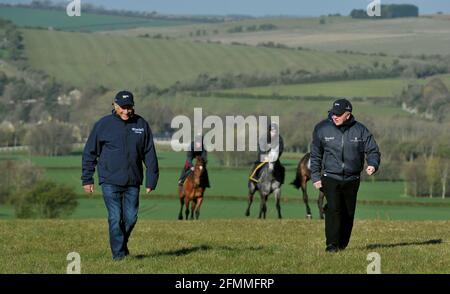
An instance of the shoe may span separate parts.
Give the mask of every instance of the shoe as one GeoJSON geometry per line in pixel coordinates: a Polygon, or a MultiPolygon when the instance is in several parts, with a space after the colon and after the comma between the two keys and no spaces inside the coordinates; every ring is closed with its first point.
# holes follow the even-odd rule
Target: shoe
{"type": "Polygon", "coordinates": [[[337,252],[339,251],[338,247],[337,247],[333,245],[328,245],[326,248],[326,252],[330,252],[332,253],[337,252]]]}
{"type": "Polygon", "coordinates": [[[125,258],[125,254],[124,256],[119,256],[113,257],[113,261],[120,261],[124,259],[125,258]]]}

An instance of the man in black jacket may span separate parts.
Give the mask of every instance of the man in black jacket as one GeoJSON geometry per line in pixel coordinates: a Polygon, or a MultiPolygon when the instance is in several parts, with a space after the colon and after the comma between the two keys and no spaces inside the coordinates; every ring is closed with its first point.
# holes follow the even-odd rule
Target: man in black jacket
{"type": "Polygon", "coordinates": [[[85,192],[92,193],[94,188],[93,174],[97,165],[99,182],[102,188],[104,201],[108,211],[109,234],[111,250],[114,260],[120,260],[129,254],[127,243],[137,219],[140,186],[143,181],[143,161],[146,167],[146,192],[149,193],[156,188],[159,175],[158,162],[154,146],[152,132],[147,122],[141,117],[134,113],[134,104],[133,93],[126,91],[120,91],[115,97],[113,104],[114,108],[113,112],[96,122],[85,146],[82,157],[82,184],[85,192]]]}
{"type": "Polygon", "coordinates": [[[326,252],[334,252],[345,249],[349,242],[353,225],[357,194],[360,182],[360,175],[364,167],[364,157],[366,156],[367,165],[366,172],[370,176],[378,170],[380,163],[380,154],[378,146],[372,135],[364,125],[356,121],[352,113],[352,104],[346,99],[340,99],[334,102],[327,119],[315,125],[311,147],[311,176],[313,184],[317,189],[322,189],[327,200],[325,213],[326,252]]]}

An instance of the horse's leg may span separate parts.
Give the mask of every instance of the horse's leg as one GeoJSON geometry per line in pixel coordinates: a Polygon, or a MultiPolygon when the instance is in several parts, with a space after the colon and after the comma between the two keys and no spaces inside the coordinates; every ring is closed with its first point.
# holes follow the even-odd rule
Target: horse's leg
{"type": "Polygon", "coordinates": [[[189,204],[190,200],[189,199],[189,195],[185,195],[185,219],[188,220],[189,214],[189,204]]]}
{"type": "Polygon", "coordinates": [[[252,182],[250,180],[249,185],[248,202],[248,206],[245,213],[245,216],[249,216],[250,214],[250,208],[253,201],[253,198],[256,191],[256,185],[252,182]]]}
{"type": "Polygon", "coordinates": [[[302,178],[301,187],[303,195],[303,200],[305,204],[306,208],[307,215],[307,219],[311,219],[312,217],[311,211],[310,207],[308,203],[307,185],[307,182],[305,178],[302,178]]]}
{"type": "Polygon", "coordinates": [[[324,213],[323,204],[324,194],[321,190],[319,193],[318,202],[319,213],[320,215],[320,219],[324,219],[324,213]]]}
{"type": "Polygon", "coordinates": [[[193,220],[194,218],[194,214],[197,201],[198,200],[194,198],[192,201],[191,206],[191,214],[190,219],[193,220]]]}
{"type": "Polygon", "coordinates": [[[268,196],[269,195],[263,194],[261,191],[261,196],[260,211],[259,218],[263,217],[261,218],[265,219],[266,217],[267,206],[266,204],[268,196]]]}
{"type": "Polygon", "coordinates": [[[281,219],[282,219],[281,210],[280,200],[281,198],[281,188],[279,187],[274,190],[274,194],[276,199],[276,206],[278,214],[278,218],[281,219]]]}
{"type": "Polygon", "coordinates": [[[183,218],[182,212],[184,203],[184,194],[181,198],[180,196],[180,209],[178,217],[179,220],[182,220],[183,218]]]}
{"type": "Polygon", "coordinates": [[[198,221],[200,213],[200,208],[202,204],[203,200],[203,197],[199,197],[198,199],[197,197],[197,204],[195,210],[195,216],[198,221]]]}

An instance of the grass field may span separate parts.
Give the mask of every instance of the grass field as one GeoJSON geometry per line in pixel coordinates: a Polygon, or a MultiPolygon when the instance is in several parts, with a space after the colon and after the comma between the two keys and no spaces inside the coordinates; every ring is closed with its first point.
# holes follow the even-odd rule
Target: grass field
{"type": "Polygon", "coordinates": [[[0,18],[6,19],[11,21],[18,26],[37,27],[58,29],[68,31],[88,31],[92,32],[97,31],[124,29],[128,29],[138,27],[152,27],[173,26],[189,24],[192,22],[172,20],[158,20],[135,17],[131,17],[107,15],[87,13],[83,13],[78,17],[69,17],[65,10],[57,11],[25,8],[13,7],[1,7],[0,12],[0,18]]]}
{"type": "MultiPolygon", "coordinates": [[[[450,206],[450,199],[432,198],[415,198],[404,195],[404,184],[400,182],[376,182],[367,181],[361,183],[358,199],[357,219],[414,220],[449,220],[448,210],[450,206]]],[[[232,218],[242,218],[246,206],[247,192],[247,179],[250,167],[235,169],[221,167],[212,155],[210,157],[209,172],[212,188],[207,190],[201,216],[202,219],[232,218]]],[[[157,189],[148,196],[142,191],[142,198],[140,208],[140,218],[151,219],[171,220],[176,218],[179,210],[179,202],[176,195],[176,184],[180,171],[180,166],[184,161],[184,153],[158,152],[160,168],[160,177],[157,189]]],[[[30,157],[33,163],[45,169],[45,177],[54,181],[72,186],[80,196],[78,209],[69,218],[79,219],[92,218],[106,218],[106,212],[101,195],[101,188],[96,186],[94,194],[90,199],[82,192],[80,180],[81,165],[81,159],[79,155],[60,157],[30,157]]],[[[301,219],[305,217],[306,211],[299,191],[289,184],[295,177],[296,159],[287,159],[282,162],[287,167],[286,182],[282,190],[282,210],[284,218],[293,219],[301,219]]],[[[310,199],[309,203],[312,209],[314,219],[318,217],[316,201],[318,193],[309,182],[308,188],[310,199]]],[[[12,207],[2,205],[0,209],[0,219],[7,219],[14,218],[14,211],[12,207]]],[[[274,198],[270,196],[268,218],[276,218],[275,211],[274,198]]],[[[256,217],[259,210],[259,197],[257,194],[252,209],[252,217],[256,217]]],[[[25,159],[24,155],[5,155],[0,155],[0,160],[11,159],[25,159]]]]}
{"type": "MultiPolygon", "coordinates": [[[[327,115],[327,111],[335,98],[323,99],[320,98],[307,100],[299,99],[285,99],[281,100],[276,97],[270,97],[270,99],[260,99],[246,98],[236,95],[236,97],[225,98],[210,96],[212,97],[191,97],[187,95],[179,95],[176,97],[168,97],[163,100],[160,100],[162,104],[172,105],[176,105],[181,109],[191,109],[193,115],[194,107],[201,107],[203,110],[203,117],[213,114],[220,115],[234,115],[232,116],[255,114],[277,115],[281,117],[291,115],[297,112],[322,114],[325,119],[327,115]],[[220,108],[216,107],[220,104],[220,108]]],[[[364,123],[364,117],[371,117],[375,114],[379,117],[388,117],[409,116],[409,114],[398,107],[380,104],[375,104],[369,101],[352,101],[355,110],[353,112],[356,118],[364,123]]]]}
{"type": "Polygon", "coordinates": [[[371,21],[373,20],[356,20],[346,17],[339,18],[331,18],[324,24],[320,24],[319,18],[304,20],[300,19],[285,23],[277,30],[264,32],[231,34],[226,33],[204,37],[214,41],[220,41],[225,43],[238,42],[254,45],[263,42],[271,41],[275,43],[281,43],[293,47],[299,46],[327,51],[347,50],[370,53],[383,53],[395,55],[406,54],[418,55],[423,54],[448,54],[450,47],[450,23],[449,19],[427,18],[423,17],[415,18],[402,18],[371,21]]]}
{"type": "Polygon", "coordinates": [[[381,272],[386,274],[401,273],[449,273],[450,247],[449,243],[450,233],[448,229],[449,221],[417,222],[366,220],[356,221],[349,246],[345,251],[330,255],[324,251],[324,235],[323,222],[302,220],[205,220],[192,222],[139,220],[129,243],[131,256],[120,262],[113,262],[110,255],[106,220],[35,220],[31,221],[0,221],[0,235],[9,237],[0,239],[0,273],[65,273],[68,263],[66,257],[69,252],[78,252],[81,257],[81,273],[179,273],[183,274],[230,273],[249,273],[254,274],[273,273],[346,273],[365,274],[369,263],[366,259],[368,254],[375,251],[381,255],[381,272]]]}
{"type": "Polygon", "coordinates": [[[447,87],[450,88],[450,75],[446,74],[444,75],[437,75],[431,78],[423,79],[381,79],[361,80],[345,81],[327,82],[303,84],[291,85],[277,85],[262,87],[243,88],[220,91],[224,93],[246,93],[254,95],[273,95],[276,99],[276,95],[284,96],[299,97],[325,96],[326,97],[393,97],[398,96],[410,83],[421,84],[425,84],[434,78],[438,78],[442,80],[447,87]]]}
{"type": "Polygon", "coordinates": [[[245,73],[250,74],[257,73],[276,74],[287,68],[321,72],[338,71],[357,65],[369,68],[373,67],[373,62],[377,61],[381,64],[391,64],[393,59],[388,57],[375,57],[321,52],[315,51],[301,51],[256,47],[198,43],[188,41],[168,40],[160,40],[109,35],[32,30],[23,30],[26,52],[30,64],[33,68],[42,70],[62,81],[78,86],[103,85],[113,89],[124,88],[133,88],[149,84],[165,87],[179,81],[193,80],[201,73],[217,74],[232,73],[245,73]]]}
{"type": "Polygon", "coordinates": [[[269,18],[253,20],[247,20],[220,24],[206,25],[202,24],[182,26],[176,28],[172,27],[151,28],[139,28],[118,31],[114,33],[126,35],[159,34],[183,39],[206,41],[219,41],[225,43],[239,42],[254,45],[265,42],[281,43],[293,47],[301,47],[317,49],[327,51],[346,50],[370,53],[383,53],[395,55],[406,54],[418,55],[423,54],[448,54],[450,47],[450,31],[449,26],[450,18],[440,17],[442,18],[428,17],[388,19],[374,21],[370,20],[359,20],[348,17],[325,17],[325,24],[320,24],[320,18],[301,18],[283,19],[269,18]],[[259,25],[265,23],[270,23],[277,26],[276,30],[261,32],[227,33],[228,29],[238,26],[247,27],[253,25],[259,25]],[[206,30],[206,36],[191,35],[198,30],[206,30]]]}

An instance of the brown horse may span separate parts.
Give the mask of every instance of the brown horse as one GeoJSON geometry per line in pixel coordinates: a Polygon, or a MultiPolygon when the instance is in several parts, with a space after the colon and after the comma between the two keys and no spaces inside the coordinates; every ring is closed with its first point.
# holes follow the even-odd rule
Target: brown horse
{"type": "Polygon", "coordinates": [[[184,204],[186,207],[185,213],[186,221],[189,217],[189,204],[192,200],[191,214],[190,218],[194,220],[194,212],[195,214],[195,218],[198,219],[200,214],[200,208],[202,204],[203,200],[203,196],[205,188],[200,185],[202,176],[205,170],[205,163],[201,157],[197,155],[196,160],[193,172],[188,175],[185,181],[182,186],[179,186],[178,190],[180,202],[181,205],[179,214],[178,219],[182,221],[183,217],[182,212],[184,204]]]}
{"type": "MultiPolygon", "coordinates": [[[[312,218],[311,210],[308,203],[307,182],[311,179],[310,162],[310,154],[308,151],[301,159],[298,165],[296,173],[296,178],[291,184],[295,186],[297,189],[301,188],[303,195],[303,200],[306,206],[307,218],[310,219],[312,218]]],[[[323,204],[324,192],[320,191],[318,199],[318,206],[321,219],[324,219],[324,215],[323,204]]]]}

